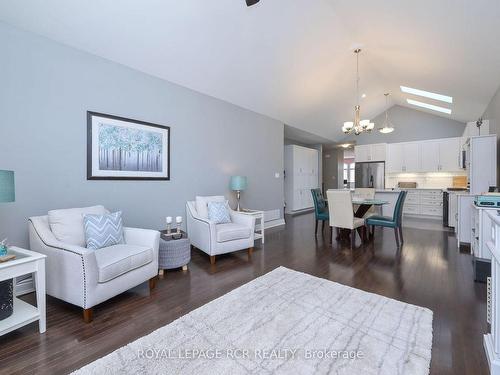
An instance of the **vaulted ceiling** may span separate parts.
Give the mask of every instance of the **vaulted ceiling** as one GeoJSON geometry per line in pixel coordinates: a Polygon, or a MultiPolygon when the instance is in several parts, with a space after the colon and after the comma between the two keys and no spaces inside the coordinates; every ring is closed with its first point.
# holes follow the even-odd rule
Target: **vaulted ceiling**
{"type": "Polygon", "coordinates": [[[2,0],[0,4],[0,20],[158,77],[272,117],[292,126],[332,140],[341,139],[340,125],[352,118],[355,101],[355,58],[351,48],[362,44],[363,51],[360,58],[361,92],[367,95],[361,102],[363,117],[373,118],[384,110],[384,92],[392,92],[392,104],[408,105],[398,86],[404,85],[453,96],[452,115],[442,115],[464,122],[480,117],[500,83],[500,0],[264,0],[249,9],[243,0],[108,0],[90,1],[44,0],[2,0]]]}

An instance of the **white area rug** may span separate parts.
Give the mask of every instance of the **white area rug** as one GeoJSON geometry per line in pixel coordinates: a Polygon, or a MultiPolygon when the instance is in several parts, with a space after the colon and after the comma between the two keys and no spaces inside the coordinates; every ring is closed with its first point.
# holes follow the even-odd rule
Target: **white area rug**
{"type": "Polygon", "coordinates": [[[75,374],[310,374],[428,374],[431,356],[432,338],[432,311],[281,267],[238,288],[159,329],[78,370],[75,374]]]}

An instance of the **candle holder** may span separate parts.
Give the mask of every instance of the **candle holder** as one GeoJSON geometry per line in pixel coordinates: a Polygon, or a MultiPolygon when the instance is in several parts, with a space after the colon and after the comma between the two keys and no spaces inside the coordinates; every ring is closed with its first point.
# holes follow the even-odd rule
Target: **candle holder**
{"type": "Polygon", "coordinates": [[[167,234],[170,234],[171,233],[172,221],[172,217],[168,216],[167,218],[166,216],[166,230],[167,234]]]}
{"type": "Polygon", "coordinates": [[[176,218],[176,222],[177,232],[178,234],[182,232],[181,231],[182,217],[181,216],[177,216],[176,218]]]}

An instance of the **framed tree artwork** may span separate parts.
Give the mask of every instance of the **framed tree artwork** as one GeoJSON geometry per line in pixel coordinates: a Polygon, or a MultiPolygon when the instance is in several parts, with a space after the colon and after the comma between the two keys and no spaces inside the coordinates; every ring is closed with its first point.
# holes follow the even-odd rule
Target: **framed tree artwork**
{"type": "Polygon", "coordinates": [[[166,126],[89,111],[87,115],[87,180],[170,180],[170,127],[166,126]]]}

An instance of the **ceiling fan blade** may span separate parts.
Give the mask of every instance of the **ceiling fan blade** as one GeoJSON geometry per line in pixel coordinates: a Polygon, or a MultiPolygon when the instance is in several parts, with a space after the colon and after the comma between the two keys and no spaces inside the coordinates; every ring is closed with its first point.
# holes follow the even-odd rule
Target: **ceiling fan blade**
{"type": "Polygon", "coordinates": [[[246,0],[246,3],[248,7],[252,6],[258,3],[261,0],[246,0]]]}

